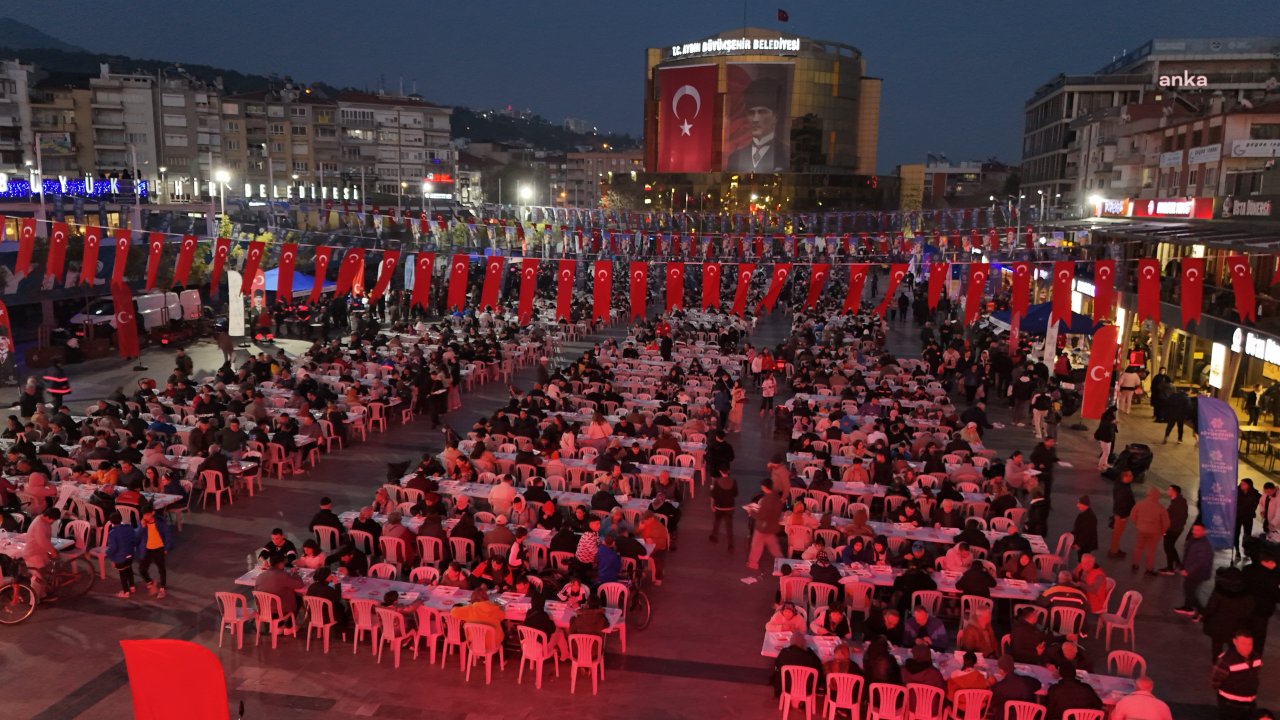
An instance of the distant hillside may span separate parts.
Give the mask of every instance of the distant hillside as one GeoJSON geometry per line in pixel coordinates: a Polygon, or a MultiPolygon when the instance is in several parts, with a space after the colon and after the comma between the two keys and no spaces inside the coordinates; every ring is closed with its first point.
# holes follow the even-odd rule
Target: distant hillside
{"type": "Polygon", "coordinates": [[[48,35],[31,26],[11,18],[0,18],[0,48],[6,48],[12,50],[39,49],[52,49],[73,52],[85,52],[85,50],[48,35]]]}
{"type": "Polygon", "coordinates": [[[138,72],[154,74],[161,70],[179,66],[196,79],[212,83],[216,77],[222,77],[225,90],[229,93],[238,93],[261,89],[268,86],[271,81],[267,76],[249,74],[205,65],[180,63],[158,60],[143,60],[117,55],[96,54],[81,50],[73,51],[42,49],[18,49],[6,47],[0,42],[0,57],[16,58],[27,63],[33,63],[40,69],[52,72],[98,75],[100,62],[108,62],[114,72],[138,72]]]}
{"type": "Polygon", "coordinates": [[[608,134],[587,134],[572,132],[559,125],[555,125],[536,115],[525,118],[514,117],[463,107],[455,107],[451,123],[453,137],[465,137],[473,141],[491,141],[508,142],[524,140],[536,147],[565,152],[580,146],[599,146],[607,142],[611,147],[624,148],[638,146],[638,142],[628,135],[608,134]]]}

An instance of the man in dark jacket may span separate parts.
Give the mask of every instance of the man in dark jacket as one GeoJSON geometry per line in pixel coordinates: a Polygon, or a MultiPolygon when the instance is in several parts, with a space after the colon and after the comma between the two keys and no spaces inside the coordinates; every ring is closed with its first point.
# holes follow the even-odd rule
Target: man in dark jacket
{"type": "Polygon", "coordinates": [[[1091,500],[1089,496],[1083,494],[1077,501],[1078,514],[1074,522],[1072,530],[1074,547],[1080,556],[1094,552],[1098,546],[1098,526],[1096,514],[1091,508],[1091,500]]]}
{"type": "Polygon", "coordinates": [[[1036,479],[1044,488],[1046,500],[1050,497],[1052,490],[1054,469],[1058,463],[1058,458],[1056,452],[1056,438],[1049,437],[1037,444],[1030,455],[1029,460],[1033,467],[1041,473],[1036,479]]]}
{"type": "Polygon", "coordinates": [[[338,515],[333,512],[332,507],[332,500],[328,497],[321,497],[319,509],[310,522],[308,527],[314,532],[315,528],[319,526],[331,527],[338,531],[340,541],[345,529],[338,515]]]}
{"type": "Polygon", "coordinates": [[[1005,706],[1012,701],[1037,703],[1036,695],[1042,686],[1039,680],[1016,672],[1015,661],[1011,655],[1005,654],[1000,657],[995,675],[996,680],[991,689],[992,693],[991,708],[994,718],[1003,718],[1005,706]]]}
{"type": "Polygon", "coordinates": [[[1198,522],[1192,526],[1185,544],[1183,552],[1181,573],[1184,577],[1184,602],[1182,606],[1175,609],[1176,613],[1192,617],[1198,619],[1203,609],[1199,600],[1199,587],[1211,578],[1213,570],[1213,549],[1206,535],[1206,528],[1198,522]]]}
{"type": "Polygon", "coordinates": [[[972,406],[964,411],[960,416],[961,422],[965,424],[974,423],[977,427],[979,437],[982,437],[985,430],[993,427],[985,411],[986,404],[983,401],[979,401],[972,406]]]}
{"type": "Polygon", "coordinates": [[[1119,479],[1114,483],[1113,490],[1112,528],[1109,552],[1109,558],[1124,558],[1127,554],[1120,549],[1121,541],[1131,512],[1136,503],[1136,499],[1132,489],[1133,473],[1127,470],[1122,472],[1119,479]]]}
{"type": "Polygon", "coordinates": [[[1243,548],[1243,541],[1248,540],[1253,534],[1254,522],[1261,499],[1260,493],[1256,490],[1252,478],[1243,478],[1238,487],[1233,547],[1233,556],[1237,547],[1243,548]]]}
{"type": "Polygon", "coordinates": [[[1075,666],[1071,662],[1063,661],[1056,666],[1060,680],[1048,689],[1045,700],[1047,709],[1046,720],[1061,720],[1065,711],[1075,709],[1088,709],[1103,710],[1102,700],[1091,686],[1077,678],[1075,666]]]}
{"type": "Polygon", "coordinates": [[[335,577],[333,577],[329,567],[323,566],[316,570],[312,584],[307,588],[306,597],[318,597],[329,600],[332,605],[333,617],[322,619],[334,621],[336,630],[343,633],[351,627],[350,612],[346,603],[343,599],[335,577]]]}
{"type": "Polygon", "coordinates": [[[1035,610],[1030,607],[1022,607],[1018,613],[1013,623],[1010,634],[1009,653],[1015,661],[1025,663],[1038,663],[1045,650],[1048,637],[1035,622],[1035,610]]]}
{"type": "MultiPolygon", "coordinates": [[[[775,696],[780,695],[783,689],[783,669],[790,666],[796,666],[812,668],[817,672],[817,681],[820,686],[822,682],[824,669],[820,658],[813,650],[807,647],[807,639],[804,633],[795,632],[789,645],[781,650],[776,658],[774,680],[775,696]]],[[[797,688],[795,691],[797,695],[805,695],[804,690],[797,688]]],[[[787,691],[793,690],[788,686],[787,691]]]]}
{"type": "Polygon", "coordinates": [[[1163,545],[1166,558],[1166,566],[1158,572],[1163,575],[1174,575],[1181,564],[1176,548],[1176,544],[1185,528],[1188,517],[1188,505],[1179,485],[1172,485],[1166,490],[1170,501],[1167,511],[1171,523],[1163,538],[1163,545]]]}
{"type": "Polygon", "coordinates": [[[1223,720],[1252,720],[1255,716],[1256,698],[1259,688],[1262,663],[1261,653],[1255,649],[1253,637],[1247,629],[1237,631],[1224,651],[1216,660],[1211,677],[1211,684],[1218,694],[1219,717],[1223,720]]]}
{"type": "Polygon", "coordinates": [[[1263,655],[1270,621],[1280,597],[1280,572],[1278,572],[1276,559],[1270,550],[1265,550],[1259,553],[1257,560],[1244,568],[1244,577],[1246,585],[1254,597],[1254,604],[1251,627],[1258,655],[1263,655]]]}
{"type": "Polygon", "coordinates": [[[1184,426],[1190,417],[1191,402],[1187,394],[1180,389],[1170,394],[1164,402],[1163,415],[1167,422],[1163,441],[1166,445],[1170,435],[1176,426],[1178,443],[1182,443],[1184,426]]]}

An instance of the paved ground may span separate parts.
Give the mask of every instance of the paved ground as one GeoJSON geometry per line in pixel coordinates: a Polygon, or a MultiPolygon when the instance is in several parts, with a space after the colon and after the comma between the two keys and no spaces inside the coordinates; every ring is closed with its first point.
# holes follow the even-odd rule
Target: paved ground
{"type": "MultiPolygon", "coordinates": [[[[702,494],[688,504],[679,549],[670,557],[666,583],[655,593],[655,619],[647,631],[632,634],[624,657],[610,641],[606,677],[598,698],[582,690],[570,697],[567,676],[546,679],[543,691],[516,685],[514,661],[486,688],[474,677],[469,687],[455,668],[428,667],[425,659],[405,662],[399,670],[376,664],[366,648],[353,657],[349,644],[336,643],[329,656],[287,638],[276,651],[248,643],[243,651],[218,647],[213,592],[232,588],[232,579],[243,571],[248,553],[265,541],[269,528],[282,525],[298,541],[320,495],[331,495],[339,511],[364,505],[382,479],[385,462],[409,459],[440,447],[439,436],[421,422],[406,428],[396,427],[323,462],[315,473],[267,484],[266,493],[221,512],[193,513],[171,558],[170,595],[164,602],[116,600],[114,575],[98,585],[89,599],[41,609],[25,625],[0,630],[0,681],[6,689],[5,718],[120,718],[130,714],[127,682],[118,644],[120,639],[162,637],[189,639],[214,649],[224,664],[232,704],[244,700],[247,718],[541,718],[545,717],[770,718],[778,716],[767,680],[769,662],[757,654],[774,587],[771,577],[752,585],[743,584],[745,545],[740,538],[736,554],[707,541],[711,513],[702,494]]],[[[1178,581],[1131,576],[1125,561],[1103,561],[1123,589],[1139,588],[1146,598],[1139,615],[1137,648],[1149,661],[1159,694],[1172,703],[1177,718],[1211,718],[1207,641],[1193,625],[1169,613],[1181,601],[1178,581]]],[[[1063,429],[1061,455],[1077,468],[1058,474],[1050,536],[1069,528],[1076,495],[1092,493],[1100,519],[1107,517],[1111,487],[1093,471],[1094,447],[1090,433],[1063,429]]],[[[165,377],[172,363],[157,352],[143,358],[152,371],[132,373],[130,364],[105,360],[72,369],[73,405],[86,402],[144,375],[165,377]]],[[[744,493],[762,476],[763,462],[779,445],[754,413],[748,412],[736,463],[744,493]]],[[[1160,447],[1148,483],[1196,486],[1193,443],[1160,447]]],[[[458,428],[505,401],[504,385],[493,384],[464,397],[464,408],[448,418],[458,428]]],[[[1121,441],[1159,442],[1145,405],[1123,420],[1121,441]]],[[[1003,454],[1034,445],[1029,428],[1010,428],[991,434],[990,443],[1003,454]]],[[[788,320],[780,314],[763,322],[754,342],[772,344],[784,338],[788,320]]],[[[902,354],[919,354],[914,330],[891,333],[891,349],[902,354]]],[[[222,355],[208,342],[192,350],[197,368],[213,369],[222,355]]],[[[1264,686],[1264,698],[1276,704],[1280,691],[1264,686]]],[[[532,371],[523,371],[516,382],[528,386],[532,371]]],[[[1005,409],[994,410],[994,420],[1008,419],[1005,409]]]]}

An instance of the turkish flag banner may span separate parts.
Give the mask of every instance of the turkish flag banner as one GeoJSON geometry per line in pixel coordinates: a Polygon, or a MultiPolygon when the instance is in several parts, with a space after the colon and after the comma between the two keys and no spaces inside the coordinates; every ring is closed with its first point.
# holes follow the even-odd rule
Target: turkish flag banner
{"type": "Polygon", "coordinates": [[[944,261],[939,262],[934,262],[930,264],[930,274],[928,284],[928,298],[927,296],[928,307],[930,311],[935,310],[937,306],[946,284],[947,276],[949,272],[949,264],[944,261]]]}
{"type": "Polygon", "coordinates": [[[355,291],[357,284],[357,277],[362,284],[364,272],[364,248],[357,247],[348,249],[343,258],[339,271],[336,287],[336,295],[341,296],[355,291]]]}
{"type": "Polygon", "coordinates": [[[810,282],[804,304],[804,309],[811,309],[815,307],[820,297],[831,269],[831,265],[824,263],[820,264],[814,263],[810,269],[810,282]]]}
{"type": "Polygon", "coordinates": [[[19,227],[19,249],[14,270],[16,274],[25,276],[29,275],[33,256],[36,233],[36,220],[32,218],[22,218],[19,227]]]}
{"type": "Polygon", "coordinates": [[[380,299],[386,292],[389,286],[401,254],[400,250],[384,250],[381,258],[379,274],[369,298],[371,303],[380,299]]]}
{"type": "Polygon", "coordinates": [[[1233,287],[1237,312],[1241,322],[1256,322],[1256,312],[1257,306],[1255,296],[1254,284],[1250,265],[1247,257],[1242,255],[1227,256],[1227,265],[1233,287]]]}
{"type": "Polygon", "coordinates": [[[1000,248],[999,235],[995,229],[991,229],[988,234],[989,249],[993,253],[999,252],[1000,248]]]}
{"type": "Polygon", "coordinates": [[[702,267],[702,309],[718,308],[720,304],[721,274],[721,265],[717,262],[705,262],[702,267]]]}
{"type": "Polygon", "coordinates": [[[8,312],[7,307],[1,299],[0,301],[0,327],[3,327],[5,335],[8,339],[9,345],[8,351],[11,353],[15,351],[15,347],[13,341],[10,320],[10,316],[8,312]]]}
{"type": "Polygon", "coordinates": [[[1013,277],[1011,285],[1011,311],[1014,316],[1025,316],[1029,306],[1030,283],[1032,270],[1030,262],[1014,262],[1012,266],[1013,277]]]}
{"type": "Polygon", "coordinates": [[[883,319],[891,302],[893,301],[896,290],[908,270],[908,264],[892,264],[890,268],[889,279],[885,295],[880,304],[877,306],[876,311],[883,319]]]}
{"type": "Polygon", "coordinates": [[[666,294],[665,311],[669,312],[674,308],[684,308],[684,262],[669,262],[666,266],[666,294]]]}
{"type": "MultiPolygon", "coordinates": [[[[295,270],[298,247],[297,243],[286,243],[281,245],[278,265],[276,297],[278,302],[292,302],[292,283],[295,270]]],[[[315,280],[316,284],[320,282],[320,278],[315,280]]]]}
{"type": "Polygon", "coordinates": [[[251,241],[242,268],[242,274],[244,278],[242,285],[242,295],[252,295],[253,287],[265,248],[265,241],[251,241]]]}
{"type": "Polygon", "coordinates": [[[1204,276],[1204,258],[1182,258],[1181,291],[1181,309],[1182,325],[1184,329],[1189,329],[1189,323],[1194,320],[1198,324],[1201,317],[1202,301],[1202,292],[1204,276]]]}
{"type": "Polygon", "coordinates": [[[844,311],[856,313],[860,310],[863,291],[869,268],[868,264],[854,264],[849,266],[849,283],[843,308],[844,311]]]}
{"type": "Polygon", "coordinates": [[[506,260],[501,256],[490,256],[486,261],[485,272],[480,303],[480,308],[497,308],[503,281],[503,272],[505,268],[506,260]]]}
{"type": "Polygon", "coordinates": [[[112,289],[114,317],[117,336],[118,352],[122,358],[129,359],[139,357],[139,340],[132,292],[125,283],[113,283],[112,289]]]}
{"type": "Polygon", "coordinates": [[[419,236],[430,236],[430,224],[428,216],[426,212],[422,210],[419,217],[419,236]]]}
{"type": "Polygon", "coordinates": [[[1056,261],[1053,266],[1052,298],[1050,323],[1061,321],[1066,323],[1070,328],[1071,320],[1071,305],[1072,283],[1075,270],[1073,261],[1056,261]]]}
{"type": "Polygon", "coordinates": [[[593,319],[599,322],[607,323],[611,317],[612,275],[612,261],[606,260],[594,262],[593,278],[593,319]]]}
{"type": "Polygon", "coordinates": [[[229,720],[225,677],[220,659],[213,652],[196,643],[163,639],[159,640],[120,640],[127,669],[134,718],[165,718],[180,717],[184,720],[229,720]]]}
{"type": "Polygon", "coordinates": [[[1093,313],[1094,322],[1099,322],[1110,319],[1113,313],[1115,298],[1115,260],[1099,260],[1094,263],[1094,283],[1095,291],[1093,313]]]}
{"type": "Polygon", "coordinates": [[[537,272],[539,261],[535,258],[526,258],[521,261],[521,282],[518,305],[517,316],[518,322],[522,325],[527,325],[532,317],[533,303],[537,286],[537,272]]]}
{"type": "Polygon", "coordinates": [[[1116,360],[1119,327],[1111,325],[1104,325],[1093,334],[1087,369],[1081,411],[1082,419],[1099,419],[1111,401],[1111,380],[1116,360]]]}
{"type": "Polygon", "coordinates": [[[1137,266],[1138,274],[1138,315],[1139,322],[1149,319],[1156,323],[1160,322],[1160,265],[1158,259],[1140,259],[1137,266]]]}
{"type": "Polygon", "coordinates": [[[771,312],[775,306],[786,283],[792,267],[792,263],[779,263],[774,266],[769,288],[761,304],[766,311],[771,312]]]}
{"type": "MultiPolygon", "coordinates": [[[[102,236],[102,228],[97,226],[87,226],[84,231],[82,260],[80,278],[80,283],[92,285],[96,277],[99,252],[102,236]]],[[[0,225],[0,232],[2,232],[2,225],[0,225]]]]}
{"type": "Polygon", "coordinates": [[[419,252],[415,258],[414,283],[411,298],[411,307],[419,307],[427,311],[430,300],[430,292],[435,259],[435,253],[429,252],[419,252]]]}
{"type": "Polygon", "coordinates": [[[192,263],[197,243],[197,238],[193,235],[184,235],[180,245],[180,252],[175,266],[172,284],[173,286],[186,285],[188,281],[190,267],[192,263]]]}
{"type": "Polygon", "coordinates": [[[557,272],[557,296],[556,321],[564,320],[568,323],[572,318],[572,297],[577,261],[568,259],[561,259],[558,265],[557,272]]]}
{"type": "MultiPolygon", "coordinates": [[[[113,269],[111,281],[112,285],[123,281],[126,262],[131,240],[131,231],[126,228],[117,228],[114,232],[115,255],[113,263],[113,269]]],[[[216,279],[213,287],[216,289],[216,279]]]]}
{"type": "Polygon", "coordinates": [[[149,234],[148,244],[149,248],[146,282],[146,289],[148,292],[154,289],[160,262],[163,250],[163,235],[158,232],[153,232],[149,234]]]}
{"type": "Polygon", "coordinates": [[[449,282],[446,309],[450,311],[464,309],[466,300],[469,271],[469,256],[463,252],[452,256],[450,267],[449,282]]]}
{"type": "Polygon", "coordinates": [[[64,272],[68,233],[68,225],[64,222],[52,222],[51,227],[45,277],[60,278],[64,272]]]}
{"type": "MultiPolygon", "coordinates": [[[[216,239],[213,262],[210,280],[211,285],[210,290],[211,295],[216,294],[221,274],[226,260],[229,255],[231,247],[231,239],[220,237],[216,239]]],[[[320,285],[319,280],[322,276],[318,276],[316,287],[320,285]]],[[[117,249],[117,255],[119,256],[120,251],[118,244],[117,249]]]]}
{"type": "Polygon", "coordinates": [[[314,279],[312,291],[309,297],[309,302],[313,304],[317,302],[324,289],[324,284],[326,280],[328,267],[332,256],[333,248],[326,246],[316,248],[314,260],[314,279]]]}
{"type": "Polygon", "coordinates": [[[630,318],[633,322],[637,318],[644,318],[647,314],[648,279],[647,271],[649,263],[641,261],[632,261],[629,269],[630,287],[630,318]]]}
{"type": "Polygon", "coordinates": [[[964,313],[964,326],[972,326],[976,319],[983,300],[986,282],[989,275],[990,266],[986,263],[970,263],[964,313]]]}
{"type": "Polygon", "coordinates": [[[735,297],[731,313],[739,317],[743,317],[745,313],[747,299],[750,287],[751,278],[755,268],[755,264],[749,263],[739,263],[737,266],[737,284],[735,290],[735,297]]]}
{"type": "Polygon", "coordinates": [[[711,172],[713,131],[717,119],[715,108],[718,85],[718,66],[709,64],[691,66],[663,68],[659,70],[657,80],[659,91],[657,172],[711,172]]]}

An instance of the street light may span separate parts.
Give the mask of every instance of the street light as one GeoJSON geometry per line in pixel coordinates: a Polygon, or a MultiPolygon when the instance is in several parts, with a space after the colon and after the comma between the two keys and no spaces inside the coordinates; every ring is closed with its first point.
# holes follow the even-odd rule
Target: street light
{"type": "Polygon", "coordinates": [[[533,190],[529,185],[519,185],[518,194],[519,199],[527,204],[533,198],[533,190]]]}
{"type": "Polygon", "coordinates": [[[226,217],[225,208],[225,186],[231,181],[231,175],[227,170],[223,169],[215,170],[214,179],[218,185],[220,208],[220,213],[224,219],[226,217]]]}
{"type": "Polygon", "coordinates": [[[160,187],[161,193],[160,202],[167,202],[167,194],[166,181],[165,177],[167,170],[167,166],[159,166],[158,170],[160,177],[160,187]]]}
{"type": "Polygon", "coordinates": [[[432,217],[431,196],[434,188],[431,182],[424,181],[422,184],[422,191],[427,207],[428,218],[432,217]]]}

